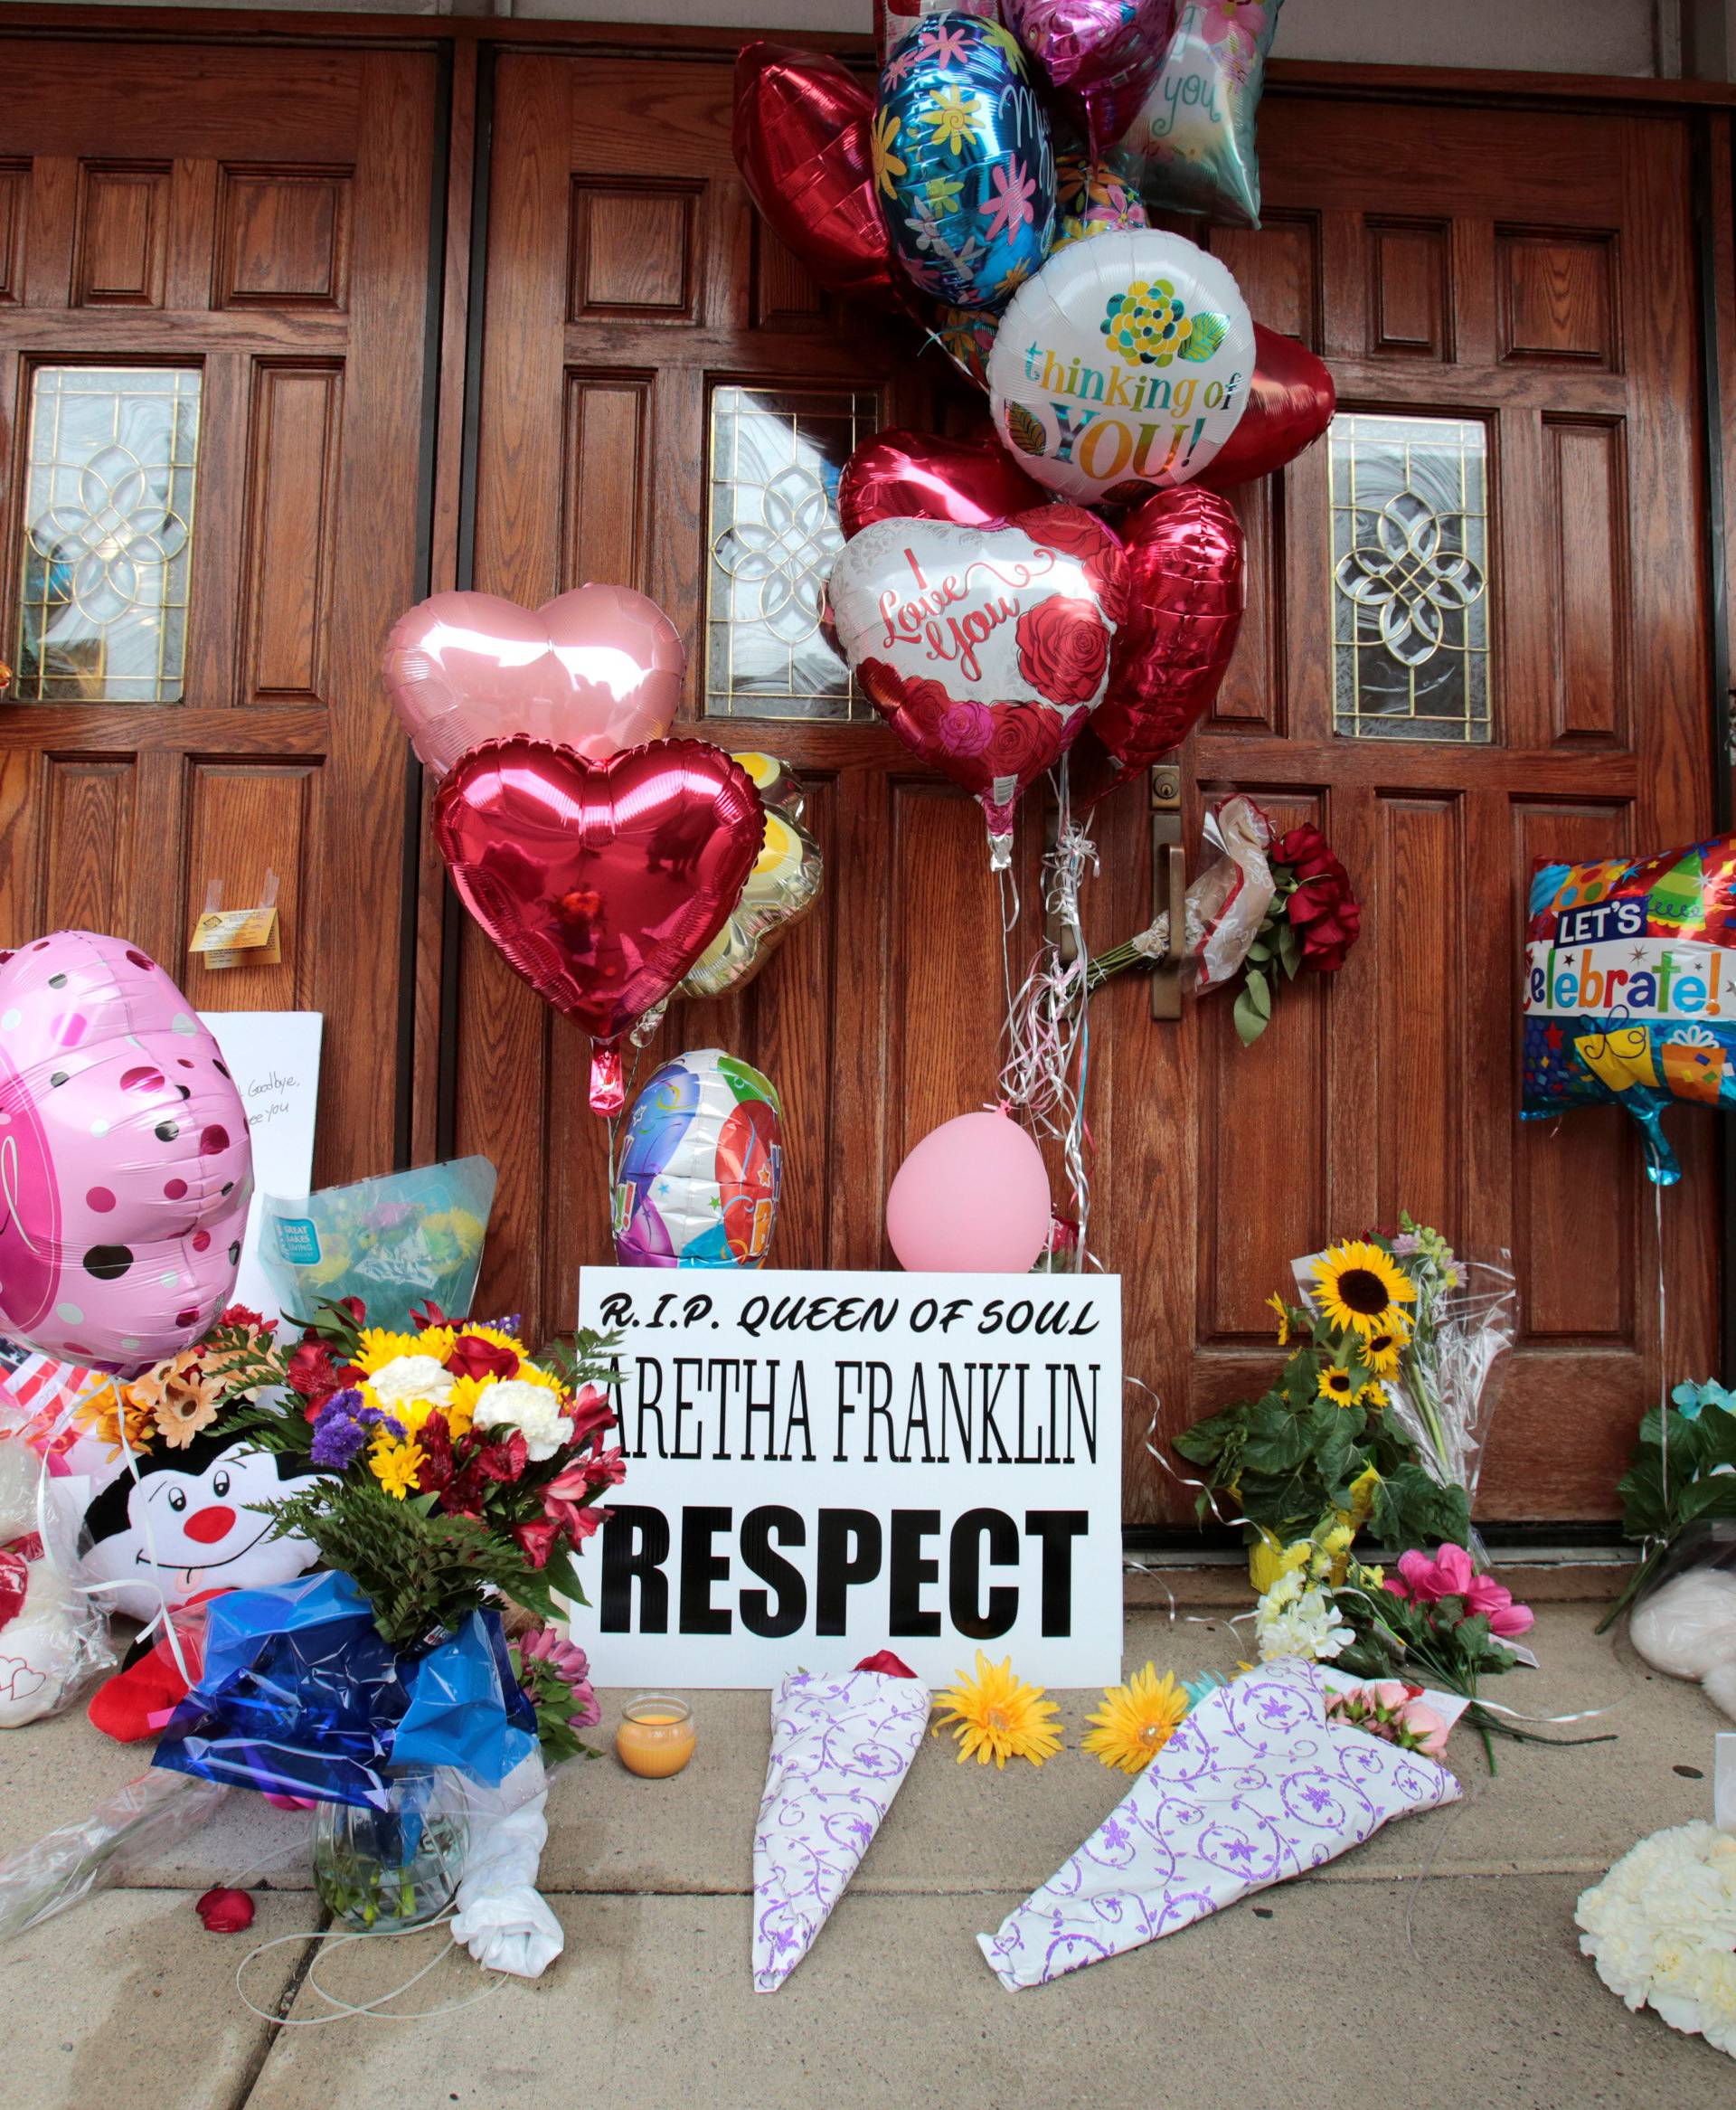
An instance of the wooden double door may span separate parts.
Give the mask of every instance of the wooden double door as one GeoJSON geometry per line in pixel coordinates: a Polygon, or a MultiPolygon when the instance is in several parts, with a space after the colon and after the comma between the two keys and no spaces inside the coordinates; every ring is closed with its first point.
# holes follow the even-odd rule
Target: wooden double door
{"type": "MultiPolygon", "coordinates": [[[[891,1172],[929,1126],[995,1096],[1002,991],[999,912],[976,808],[910,761],[851,688],[819,622],[838,464],[878,424],[970,428],[981,404],[906,327],[824,296],[756,222],[728,149],[731,52],[723,38],[568,43],[481,24],[433,49],[230,51],[208,82],[168,46],[80,47],[76,95],[46,46],[20,47],[42,81],[0,120],[0,268],[10,478],[0,614],[15,649],[27,618],[34,436],[51,367],[195,365],[203,376],[182,695],[110,702],[88,690],[5,704],[4,935],[76,919],[131,928],[175,961],[205,879],[294,874],[290,966],[197,1000],[314,1004],[333,1013],[319,1167],[332,1179],[434,1151],[486,1151],[502,1174],[480,1301],[538,1329],[570,1323],[579,1264],[609,1255],[604,1136],[584,1106],[585,1044],[510,976],[447,898],[405,807],[418,793],[372,671],[389,620],[432,579],[538,602],[590,577],[630,582],[660,601],[689,640],[688,717],[721,745],[776,752],[803,776],[828,876],[819,908],[741,996],[675,1008],[645,1058],[714,1044],[757,1062],[785,1093],[787,1173],[775,1259],[783,1265],[888,1265],[881,1215],[891,1172]],[[448,185],[434,181],[442,79],[454,76],[448,185]]],[[[1658,1376],[1653,1219],[1631,1136],[1615,1112],[1519,1129],[1515,989],[1529,860],[1661,847],[1708,831],[1712,808],[1705,492],[1689,118],[1664,109],[1530,108],[1491,88],[1434,99],[1279,73],[1262,118],[1265,229],[1211,235],[1262,319],[1326,358],[1342,402],[1331,440],[1244,497],[1250,601],[1236,665],[1184,759],[1184,837],[1230,787],[1325,830],[1359,883],[1364,936],[1342,975],[1288,989],[1266,1037],[1244,1052],[1221,998],[1156,1024],[1137,980],[1109,985],[1092,1009],[1093,1249],[1124,1281],[1129,1366],[1161,1396],[1160,1435],[1267,1378],[1273,1359],[1264,1300],[1297,1254],[1410,1209],[1471,1251],[1513,1254],[1524,1334],[1485,1475],[1485,1512],[1506,1519],[1606,1516],[1637,1413],[1658,1376]]],[[[1720,1254],[1710,1121],[1679,1120],[1686,1177],[1664,1208],[1672,1371],[1715,1367],[1720,1254]]],[[[1096,949],[1130,934],[1153,913],[1148,818],[1137,784],[1099,808],[1086,921],[1096,949]]],[[[1143,1395],[1127,1417],[1129,1519],[1181,1517],[1188,1503],[1148,1452],[1143,1395]]],[[[1043,801],[1029,800],[1019,842],[1023,945],[1034,943],[1043,801]]]]}

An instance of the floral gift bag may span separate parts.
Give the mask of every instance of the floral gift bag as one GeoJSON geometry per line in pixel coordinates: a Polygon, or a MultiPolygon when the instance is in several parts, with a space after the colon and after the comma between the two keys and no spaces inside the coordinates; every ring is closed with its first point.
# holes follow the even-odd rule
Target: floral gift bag
{"type": "Polygon", "coordinates": [[[1056,1874],[1008,1916],[996,1935],[977,1937],[990,1966],[1008,1991],[1033,1986],[1173,1933],[1247,1895],[1321,1865],[1371,1837],[1388,1819],[1455,1802],[1463,1791],[1439,1764],[1355,1728],[1327,1722],[1318,1666],[1281,1658],[1211,1693],[1195,1707],[1108,1819],[1056,1874]]]}

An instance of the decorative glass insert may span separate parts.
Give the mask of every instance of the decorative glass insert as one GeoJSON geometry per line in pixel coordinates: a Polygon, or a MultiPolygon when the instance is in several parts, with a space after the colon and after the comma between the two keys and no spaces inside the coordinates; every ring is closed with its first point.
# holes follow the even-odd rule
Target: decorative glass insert
{"type": "Polygon", "coordinates": [[[21,604],[14,696],[23,702],[176,702],[182,697],[201,385],[199,368],[42,366],[33,373],[29,449],[25,470],[21,604]]]}
{"type": "Polygon", "coordinates": [[[1486,744],[1493,739],[1489,645],[1487,435],[1483,422],[1469,419],[1344,413],[1334,419],[1330,431],[1335,733],[1354,738],[1486,744]]]}
{"type": "Polygon", "coordinates": [[[877,424],[878,402],[873,391],[803,391],[726,385],[713,390],[711,414],[707,713],[760,719],[857,720],[873,715],[820,626],[828,569],[844,543],[835,505],[839,474],[854,448],[877,424]]]}

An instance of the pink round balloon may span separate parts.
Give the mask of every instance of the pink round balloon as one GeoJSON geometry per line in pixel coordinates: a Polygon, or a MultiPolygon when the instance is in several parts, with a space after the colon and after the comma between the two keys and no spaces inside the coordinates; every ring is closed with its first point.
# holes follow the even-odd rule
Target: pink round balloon
{"type": "Polygon", "coordinates": [[[914,1272],[1027,1273],[1047,1244],[1051,1220],[1051,1190],[1041,1151],[1030,1134],[1006,1113],[979,1111],[955,1118],[930,1132],[907,1155],[893,1181],[887,1201],[887,1236],[902,1268],[914,1272]]]}
{"type": "Polygon", "coordinates": [[[438,780],[467,752],[487,739],[523,735],[566,746],[591,762],[665,735],[679,708],[686,658],[678,629],[653,601],[628,588],[590,582],[551,601],[533,612],[498,596],[474,592],[440,592],[401,617],[388,639],[383,671],[389,696],[420,759],[438,780]]]}
{"type": "Polygon", "coordinates": [[[0,1329],[44,1353],[110,1370],[134,1372],[199,1338],[232,1294],[252,1184],[250,1142],[245,1109],[215,1042],[166,972],[122,939],[65,930],[0,957],[0,1329]]]}

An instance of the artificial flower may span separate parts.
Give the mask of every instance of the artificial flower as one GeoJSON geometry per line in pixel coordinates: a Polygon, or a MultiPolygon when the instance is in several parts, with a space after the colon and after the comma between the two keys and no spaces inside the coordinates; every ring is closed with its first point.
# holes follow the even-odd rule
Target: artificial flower
{"type": "Polygon", "coordinates": [[[1736,2057],[1736,1840],[1702,1821],[1661,1830],[1640,1841],[1613,1866],[1605,1878],[1581,1894],[1575,1909],[1582,1952],[1594,1961],[1599,1979],[1634,2011],[1647,2004],[1673,2029],[1703,2035],[1708,2043],[1736,2057]]]}
{"type": "Polygon", "coordinates": [[[1671,1391],[1670,1398],[1684,1418],[1689,1421],[1696,1420],[1705,1407],[1712,1406],[1736,1415],[1736,1396],[1714,1381],[1707,1380],[1697,1384],[1691,1381],[1681,1383],[1671,1391]]]}
{"type": "Polygon", "coordinates": [[[1452,1596],[1464,1603],[1468,1616],[1486,1616],[1491,1632],[1504,1641],[1522,1635],[1534,1624],[1534,1614],[1530,1607],[1514,1603],[1511,1593],[1490,1575],[1477,1572],[1466,1547],[1443,1544],[1433,1559],[1415,1549],[1400,1556],[1398,1576],[1385,1581],[1384,1589],[1399,1598],[1428,1606],[1452,1596]]]}
{"type": "Polygon", "coordinates": [[[149,1448],[156,1428],[150,1407],[135,1397],[133,1387],[112,1383],[88,1396],[77,1409],[75,1420],[108,1446],[111,1459],[149,1448]]]}
{"type": "Polygon", "coordinates": [[[395,1439],[385,1430],[376,1432],[370,1455],[370,1464],[373,1474],[386,1492],[398,1500],[402,1500],[416,1488],[418,1477],[425,1460],[423,1452],[415,1442],[395,1439]]]}
{"type": "Polygon", "coordinates": [[[1288,1310],[1281,1296],[1274,1292],[1265,1301],[1278,1314],[1277,1340],[1279,1347],[1288,1347],[1290,1336],[1288,1310]]]}
{"type": "Polygon", "coordinates": [[[962,1764],[973,1755],[980,1765],[993,1761],[1003,1771],[1007,1757],[1024,1757],[1038,1767],[1062,1747],[1054,1724],[1058,1710],[1041,1688],[1022,1683],[1013,1673],[1009,1658],[996,1666],[978,1649],[974,1679],[956,1670],[954,1688],[936,1695],[938,1704],[948,1708],[937,1727],[952,1730],[958,1743],[958,1761],[962,1764]]]}
{"type": "Polygon", "coordinates": [[[1340,1331],[1354,1330],[1365,1342],[1377,1333],[1388,1330],[1403,1316],[1398,1307],[1416,1301],[1415,1285],[1394,1260],[1379,1246],[1364,1240],[1348,1240],[1333,1246],[1313,1262],[1311,1270],[1316,1285],[1316,1298],[1323,1316],[1340,1331]]]}
{"type": "Polygon", "coordinates": [[[1355,1395],[1357,1388],[1348,1370],[1338,1366],[1328,1366],[1321,1370],[1318,1380],[1318,1395],[1340,1405],[1348,1405],[1355,1395]]]}
{"type": "Polygon", "coordinates": [[[1189,1698],[1171,1670],[1160,1680],[1151,1661],[1125,1683],[1105,1690],[1103,1708],[1088,1717],[1091,1731],[1083,1738],[1081,1748],[1095,1755],[1105,1765],[1132,1775],[1141,1772],[1167,1742],[1188,1711],[1189,1698]]]}
{"type": "Polygon", "coordinates": [[[510,1379],[487,1378],[477,1386],[472,1426],[479,1430],[505,1426],[518,1429],[524,1436],[532,1461],[539,1462],[549,1461],[573,1441],[573,1423],[561,1413],[560,1394],[546,1384],[538,1384],[522,1377],[510,1379]]]}

